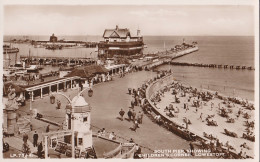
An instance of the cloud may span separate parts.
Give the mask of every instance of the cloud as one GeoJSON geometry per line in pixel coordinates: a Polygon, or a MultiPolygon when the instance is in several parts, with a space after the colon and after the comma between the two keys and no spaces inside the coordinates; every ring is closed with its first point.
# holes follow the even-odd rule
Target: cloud
{"type": "Polygon", "coordinates": [[[129,13],[133,15],[144,17],[151,16],[157,16],[161,17],[166,16],[185,16],[189,15],[185,12],[181,11],[168,10],[162,9],[160,9],[155,11],[149,10],[150,11],[146,10],[142,10],[130,11],[129,13]]]}

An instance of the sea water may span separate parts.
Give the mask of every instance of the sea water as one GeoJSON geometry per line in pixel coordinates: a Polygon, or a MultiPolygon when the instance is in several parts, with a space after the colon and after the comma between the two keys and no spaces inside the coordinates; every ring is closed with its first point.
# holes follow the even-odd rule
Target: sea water
{"type": "MultiPolygon", "coordinates": [[[[192,53],[176,59],[174,60],[180,62],[224,65],[245,66],[250,66],[254,67],[254,36],[144,36],[144,43],[149,47],[144,49],[144,53],[156,53],[159,51],[169,50],[175,46],[184,42],[187,43],[191,43],[194,41],[198,42],[199,47],[199,51],[192,53]]],[[[254,100],[254,70],[237,70],[200,67],[177,66],[169,65],[164,65],[157,68],[159,69],[172,70],[177,80],[179,80],[187,84],[201,88],[217,91],[229,96],[239,96],[250,100],[254,100]]],[[[57,50],[48,50],[44,48],[34,48],[34,46],[26,44],[12,44],[12,46],[20,48],[19,55],[24,56],[59,57],[74,57],[97,58],[97,52],[95,52],[95,48],[76,48],[57,50]]],[[[58,39],[85,41],[98,41],[102,40],[102,36],[63,36],[58,39]]],[[[50,36],[29,36],[28,39],[39,40],[48,40],[50,36]]],[[[3,40],[18,39],[23,39],[23,37],[7,36],[3,40]]],[[[44,69],[46,72],[51,69],[53,70],[53,66],[49,66],[44,69]]]]}
{"type": "MultiPolygon", "coordinates": [[[[206,89],[222,92],[225,95],[233,97],[241,97],[250,100],[254,101],[254,75],[255,71],[253,70],[220,69],[216,68],[200,67],[178,66],[168,65],[164,65],[157,68],[159,69],[172,70],[176,79],[187,84],[201,88],[206,89]]],[[[199,51],[192,53],[176,59],[174,61],[178,62],[195,63],[212,64],[223,65],[246,66],[250,66],[254,67],[254,37],[240,36],[231,37],[218,36],[213,37],[185,37],[185,42],[188,43],[193,41],[197,41],[199,45],[199,51]]],[[[166,47],[167,48],[171,47],[167,44],[174,44],[174,42],[180,42],[182,41],[181,37],[177,37],[174,39],[170,39],[173,37],[159,37],[161,38],[156,40],[154,37],[151,41],[146,40],[152,44],[159,44],[161,45],[160,49],[162,49],[165,41],[166,47]]]]}

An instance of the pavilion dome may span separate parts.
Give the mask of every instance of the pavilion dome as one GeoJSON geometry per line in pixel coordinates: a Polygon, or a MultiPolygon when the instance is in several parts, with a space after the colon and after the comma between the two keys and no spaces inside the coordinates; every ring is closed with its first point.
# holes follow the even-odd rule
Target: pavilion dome
{"type": "Polygon", "coordinates": [[[75,107],[84,107],[90,105],[85,101],[84,97],[80,96],[75,96],[72,100],[72,105],[75,107]]]}

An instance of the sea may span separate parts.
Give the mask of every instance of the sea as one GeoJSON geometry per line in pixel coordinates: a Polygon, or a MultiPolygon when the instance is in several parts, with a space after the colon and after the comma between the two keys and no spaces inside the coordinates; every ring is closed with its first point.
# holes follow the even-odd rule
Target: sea
{"type": "MultiPolygon", "coordinates": [[[[186,43],[190,43],[194,41],[198,42],[199,51],[175,59],[175,61],[181,62],[192,63],[214,64],[221,65],[248,66],[255,67],[254,62],[255,58],[254,51],[254,36],[144,36],[144,43],[148,46],[144,50],[144,54],[153,54],[162,51],[169,50],[175,46],[184,42],[186,43]]],[[[240,97],[254,102],[255,87],[254,86],[255,71],[253,70],[220,69],[216,68],[182,66],[162,65],[157,68],[167,70],[171,69],[177,80],[189,85],[203,89],[207,89],[219,92],[227,96],[240,97]]],[[[19,56],[28,56],[65,57],[75,58],[73,57],[97,58],[97,52],[95,52],[95,48],[75,48],[59,50],[48,50],[44,48],[34,48],[34,46],[26,44],[12,44],[13,47],[19,47],[19,56]]],[[[59,36],[59,39],[95,42],[102,40],[102,36],[90,36],[59,36]]],[[[5,36],[3,40],[7,41],[13,39],[21,40],[28,39],[47,41],[50,36],[5,36]]],[[[51,69],[51,71],[59,67],[45,67],[42,72],[46,72],[51,69]]]]}

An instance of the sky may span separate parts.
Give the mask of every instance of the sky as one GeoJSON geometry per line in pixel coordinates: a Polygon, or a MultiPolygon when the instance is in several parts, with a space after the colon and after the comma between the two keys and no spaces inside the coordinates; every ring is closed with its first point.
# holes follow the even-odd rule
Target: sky
{"type": "Polygon", "coordinates": [[[249,35],[254,35],[254,10],[253,6],[239,5],[217,5],[213,6],[209,5],[200,6],[176,5],[5,5],[3,15],[3,27],[4,35],[51,35],[53,32],[56,35],[102,35],[105,29],[113,29],[117,25],[121,28],[129,28],[130,30],[135,32],[138,28],[141,30],[142,35],[161,35],[165,36],[170,35],[185,35],[189,36],[206,35],[228,35],[232,36],[249,35]]]}

